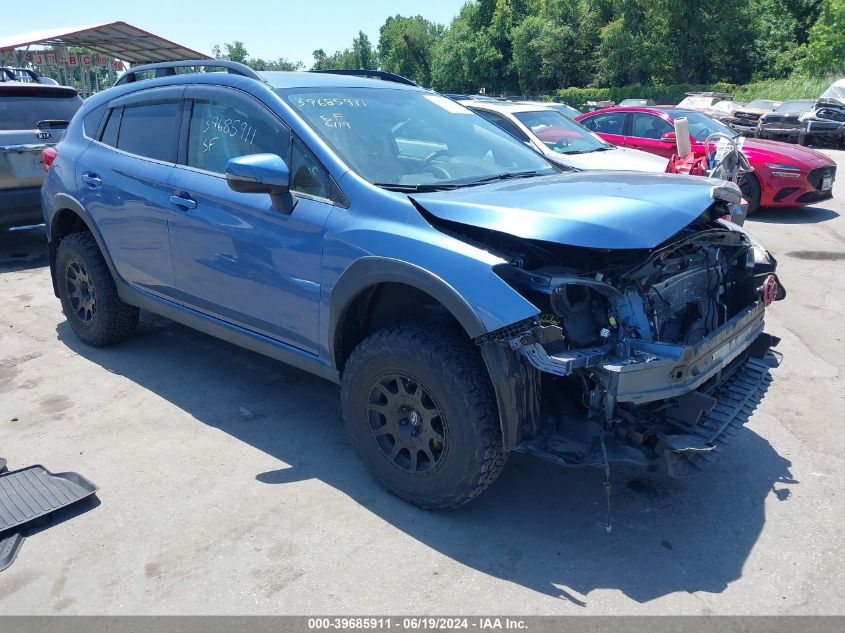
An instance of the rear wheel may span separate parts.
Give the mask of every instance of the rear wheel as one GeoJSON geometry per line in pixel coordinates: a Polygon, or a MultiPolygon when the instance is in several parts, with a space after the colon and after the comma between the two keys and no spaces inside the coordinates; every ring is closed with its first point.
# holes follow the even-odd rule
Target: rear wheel
{"type": "Polygon", "coordinates": [[[86,231],[65,236],[59,244],[56,259],[56,274],[60,299],[67,321],[78,337],[84,342],[97,347],[109,345],[123,340],[137,325],[139,313],[138,308],[120,302],[115,284],[107,265],[92,235],[86,231]]]}
{"type": "Polygon", "coordinates": [[[741,191],[748,204],[748,210],[747,215],[751,215],[759,208],[761,196],[761,189],[756,177],[751,173],[745,173],[738,183],[741,191]]]}
{"type": "Polygon", "coordinates": [[[494,392],[478,349],[459,332],[427,324],[404,323],[380,330],[363,341],[352,354],[343,373],[342,394],[343,415],[351,443],[374,477],[392,493],[418,506],[431,509],[448,509],[462,505],[477,496],[497,478],[505,462],[494,392]]]}

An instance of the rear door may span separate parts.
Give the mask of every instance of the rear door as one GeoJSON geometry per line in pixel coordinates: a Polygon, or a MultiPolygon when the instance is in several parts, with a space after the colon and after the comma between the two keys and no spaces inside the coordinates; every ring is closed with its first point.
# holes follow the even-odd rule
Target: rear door
{"type": "Polygon", "coordinates": [[[6,82],[0,84],[0,190],[40,187],[45,174],[41,161],[40,154],[43,149],[56,144],[63,136],[67,124],[82,104],[82,100],[74,89],[68,87],[6,82]]]}
{"type": "Polygon", "coordinates": [[[667,120],[659,116],[645,112],[633,112],[631,115],[630,132],[626,137],[625,142],[626,146],[669,158],[678,151],[675,142],[662,141],[661,137],[665,134],[670,132],[674,133],[674,125],[667,120]]]}
{"type": "Polygon", "coordinates": [[[78,160],[76,172],[78,198],[94,219],[120,275],[129,282],[156,294],[170,295],[173,285],[173,268],[170,253],[168,226],[168,210],[170,191],[167,182],[174,170],[183,108],[182,95],[186,89],[180,85],[138,91],[112,102],[96,135],[96,139],[78,160]]]}
{"type": "Polygon", "coordinates": [[[338,190],[321,164],[277,116],[258,100],[231,87],[191,86],[186,93],[191,116],[183,129],[182,163],[171,181],[171,211],[170,236],[178,300],[206,313],[313,353],[317,352],[324,224],[335,205],[332,199],[338,190]],[[233,192],[225,178],[226,163],[234,157],[269,152],[284,158],[291,172],[291,188],[298,202],[290,214],[273,209],[270,195],[233,192]]]}

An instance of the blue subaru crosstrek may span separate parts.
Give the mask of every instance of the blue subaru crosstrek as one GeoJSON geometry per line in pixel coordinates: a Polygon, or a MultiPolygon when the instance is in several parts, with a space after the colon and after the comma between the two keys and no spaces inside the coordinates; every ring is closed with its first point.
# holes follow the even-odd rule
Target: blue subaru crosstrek
{"type": "Polygon", "coordinates": [[[772,258],[750,234],[729,221],[741,201],[735,185],[707,178],[615,172],[564,171],[492,124],[453,101],[396,76],[369,71],[363,74],[255,72],[232,61],[161,63],[132,69],[114,87],[87,99],[54,152],[42,194],[54,288],[72,330],[94,347],[116,343],[129,336],[143,308],[341,384],[342,411],[352,445],[378,481],[393,493],[425,508],[450,508],[471,500],[495,480],[511,451],[529,452],[562,465],[664,464],[671,475],[686,476],[702,470],[731,427],[742,422],[767,383],[766,352],[778,340],[763,332],[765,307],[784,296],[772,258]]]}

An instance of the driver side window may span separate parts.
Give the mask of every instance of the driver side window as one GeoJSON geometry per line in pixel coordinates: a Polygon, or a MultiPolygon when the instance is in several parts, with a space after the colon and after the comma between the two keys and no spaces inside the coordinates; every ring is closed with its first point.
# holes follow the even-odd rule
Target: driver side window
{"type": "Polygon", "coordinates": [[[220,98],[199,98],[194,100],[191,114],[187,146],[186,165],[218,174],[224,174],[229,160],[240,156],[263,153],[275,154],[287,160],[290,143],[290,132],[286,126],[262,106],[239,99],[228,102],[224,95],[220,98]]]}
{"type": "Polygon", "coordinates": [[[663,134],[670,132],[674,132],[674,127],[662,118],[648,113],[634,113],[632,123],[632,136],[640,138],[645,138],[659,140],[663,134]]]}

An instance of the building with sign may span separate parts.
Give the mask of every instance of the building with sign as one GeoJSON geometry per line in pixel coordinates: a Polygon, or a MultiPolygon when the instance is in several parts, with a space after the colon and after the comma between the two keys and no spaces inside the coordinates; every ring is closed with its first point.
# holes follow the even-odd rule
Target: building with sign
{"type": "Polygon", "coordinates": [[[194,59],[212,59],[209,55],[191,49],[122,21],[78,27],[35,31],[16,35],[0,36],[0,65],[24,67],[31,67],[39,72],[64,84],[78,84],[82,94],[89,94],[111,85],[118,74],[126,69],[126,65],[194,59]]]}

